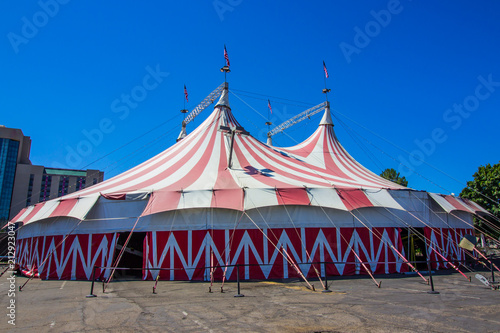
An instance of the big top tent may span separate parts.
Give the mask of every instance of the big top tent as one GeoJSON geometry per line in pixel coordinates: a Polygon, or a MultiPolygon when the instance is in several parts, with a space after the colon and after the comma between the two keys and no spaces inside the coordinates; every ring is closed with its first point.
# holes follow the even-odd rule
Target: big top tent
{"type": "Polygon", "coordinates": [[[328,103],[318,129],[305,141],[293,147],[279,148],[260,142],[242,127],[233,114],[229,101],[229,88],[226,82],[212,113],[195,129],[172,146],[149,160],[117,176],[83,190],[25,208],[10,223],[20,224],[17,237],[16,260],[24,274],[47,279],[90,279],[95,265],[97,277],[109,278],[115,266],[141,268],[143,279],[154,279],[160,274],[160,279],[181,280],[207,280],[214,277],[235,278],[235,265],[244,266],[244,279],[257,279],[342,275],[404,272],[414,268],[407,262],[414,250],[402,238],[418,234],[425,238],[427,257],[436,259],[433,268],[449,267],[450,262],[465,259],[465,253],[457,245],[465,234],[473,234],[473,215],[488,213],[476,204],[456,197],[418,191],[395,184],[371,172],[349,155],[336,137],[328,103]]]}

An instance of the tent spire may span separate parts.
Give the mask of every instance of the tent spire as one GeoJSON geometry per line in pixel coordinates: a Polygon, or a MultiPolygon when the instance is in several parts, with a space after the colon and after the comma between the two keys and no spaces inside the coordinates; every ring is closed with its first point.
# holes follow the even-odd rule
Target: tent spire
{"type": "Polygon", "coordinates": [[[322,125],[326,126],[329,125],[334,126],[333,123],[331,116],[330,108],[330,104],[327,100],[326,102],[325,111],[323,116],[319,125],[321,126],[322,125]]]}
{"type": "Polygon", "coordinates": [[[216,107],[221,106],[231,109],[229,104],[228,97],[228,84],[226,81],[224,84],[224,87],[220,97],[219,100],[215,106],[216,107]]]}

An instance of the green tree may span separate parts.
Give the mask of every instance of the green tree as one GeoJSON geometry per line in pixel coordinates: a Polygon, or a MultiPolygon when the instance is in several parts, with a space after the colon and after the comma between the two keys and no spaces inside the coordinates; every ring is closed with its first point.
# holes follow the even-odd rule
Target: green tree
{"type": "Polygon", "coordinates": [[[404,176],[400,178],[400,173],[395,170],[396,169],[391,168],[387,168],[379,175],[382,177],[397,184],[407,187],[408,186],[408,182],[404,176]]]}
{"type": "MultiPolygon", "coordinates": [[[[477,172],[473,174],[474,179],[467,182],[467,186],[462,191],[460,195],[461,197],[470,199],[486,209],[498,219],[500,218],[500,162],[492,166],[489,164],[479,167],[477,172]]],[[[493,223],[498,226],[498,221],[492,218],[488,219],[493,223]]],[[[489,227],[489,229],[496,235],[498,232],[489,227]]],[[[480,222],[477,219],[476,222],[480,222]]]]}

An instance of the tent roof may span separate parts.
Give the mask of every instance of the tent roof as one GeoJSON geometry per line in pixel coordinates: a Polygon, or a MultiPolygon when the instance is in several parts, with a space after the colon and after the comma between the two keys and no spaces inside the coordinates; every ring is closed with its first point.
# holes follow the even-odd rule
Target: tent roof
{"type": "Polygon", "coordinates": [[[211,115],[190,134],[166,150],[141,164],[121,174],[83,190],[52,200],[27,207],[11,221],[28,223],[50,217],[65,216],[83,219],[100,196],[112,200],[130,200],[149,199],[142,216],[177,209],[204,208],[222,208],[244,210],[265,206],[286,205],[309,205],[351,210],[366,207],[380,206],[397,209],[403,209],[386,191],[392,189],[406,189],[373,173],[354,160],[340,144],[335,135],[328,107],[317,130],[305,142],[290,148],[273,148],[248,135],[234,117],[229,106],[227,88],[223,92],[211,115]],[[232,162],[229,168],[228,163],[230,157],[232,162]]]}

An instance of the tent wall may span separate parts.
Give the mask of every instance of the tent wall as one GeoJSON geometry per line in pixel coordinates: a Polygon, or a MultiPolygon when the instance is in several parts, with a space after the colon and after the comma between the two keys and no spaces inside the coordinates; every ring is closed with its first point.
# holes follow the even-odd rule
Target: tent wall
{"type": "MultiPolygon", "coordinates": [[[[320,261],[355,261],[355,257],[343,237],[347,240],[364,261],[374,261],[370,268],[377,273],[392,273],[406,270],[406,265],[389,263],[399,260],[385,241],[381,245],[377,235],[383,235],[403,254],[399,229],[408,227],[427,228],[430,238],[438,230],[458,230],[472,233],[472,214],[455,211],[449,214],[435,207],[436,211],[425,211],[432,203],[421,198],[410,197],[407,191],[398,191],[397,201],[418,218],[404,211],[377,207],[361,208],[350,212],[336,209],[306,206],[283,206],[263,207],[243,212],[234,210],[206,208],[172,211],[139,217],[144,204],[144,200],[132,202],[100,200],[92,210],[87,219],[82,221],[72,218],[51,218],[25,225],[18,231],[17,260],[25,274],[36,274],[45,279],[90,279],[93,265],[111,266],[118,233],[129,233],[137,221],[135,232],[146,232],[146,238],[144,246],[143,267],[181,268],[181,270],[162,273],[161,279],[206,279],[208,275],[202,268],[210,266],[211,250],[218,265],[232,264],[256,264],[241,271],[245,278],[281,278],[295,276],[296,272],[277,251],[273,244],[283,244],[296,262],[302,263],[320,261]],[[260,230],[265,231],[271,241],[267,240],[260,230]],[[308,260],[304,245],[312,258],[308,260]],[[59,246],[66,234],[68,238],[59,246]]],[[[365,274],[359,265],[336,264],[327,267],[328,274],[335,275],[365,274]]],[[[310,276],[316,274],[309,264],[302,264],[301,269],[310,276]]],[[[156,277],[157,272],[147,271],[144,278],[148,279],[156,277]]],[[[231,266],[225,275],[232,280],[235,276],[231,266]]],[[[110,271],[97,273],[105,277],[110,271]]],[[[451,247],[453,243],[447,242],[444,247],[451,247]]],[[[220,267],[216,273],[222,276],[220,267]]],[[[433,236],[439,242],[440,236],[433,236]]]]}
{"type": "Polygon", "coordinates": [[[443,268],[447,269],[451,267],[447,261],[455,263],[460,260],[466,260],[467,258],[464,250],[458,246],[458,245],[465,234],[474,235],[473,229],[463,229],[459,228],[455,229],[451,228],[426,228],[424,230],[425,237],[428,242],[427,251],[427,256],[431,261],[432,269],[438,269],[443,268]],[[437,251],[448,260],[444,260],[435,252],[437,251]]]}
{"type": "MultiPolygon", "coordinates": [[[[34,275],[43,279],[86,280],[91,279],[94,266],[108,267],[112,265],[114,251],[118,237],[118,233],[111,233],[109,234],[89,234],[69,235],[65,240],[63,235],[53,236],[42,236],[22,239],[17,241],[16,254],[16,261],[25,275],[29,276],[34,275]]],[[[110,273],[110,269],[96,269],[96,277],[107,278],[110,273]]]]}
{"type": "MultiPolygon", "coordinates": [[[[287,253],[307,277],[317,277],[311,262],[335,262],[326,266],[327,274],[335,275],[367,274],[359,264],[353,252],[358,253],[362,261],[370,262],[369,267],[373,273],[384,274],[407,271],[407,267],[390,246],[391,244],[404,255],[399,228],[374,228],[372,233],[367,228],[284,228],[282,229],[238,229],[159,232],[151,232],[147,234],[144,245],[144,279],[153,280],[160,272],[160,279],[169,280],[210,280],[209,266],[242,265],[240,273],[243,279],[261,279],[298,277],[296,270],[287,261],[282,253],[287,253]],[[150,268],[162,268],[171,270],[155,270],[150,268]],[[381,236],[382,241],[373,234],[381,236]]],[[[226,279],[236,279],[235,266],[227,268],[226,279]]],[[[215,279],[222,279],[224,268],[218,267],[215,271],[215,279]]],[[[318,271],[324,276],[324,265],[315,265],[318,271]]]]}

